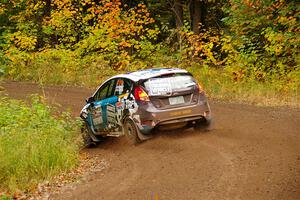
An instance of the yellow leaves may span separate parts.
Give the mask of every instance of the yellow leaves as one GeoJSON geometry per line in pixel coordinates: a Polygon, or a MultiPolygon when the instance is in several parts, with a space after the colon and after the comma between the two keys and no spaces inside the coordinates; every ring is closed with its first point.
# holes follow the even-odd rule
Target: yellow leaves
{"type": "Polygon", "coordinates": [[[34,50],[37,42],[37,37],[35,36],[28,36],[23,33],[20,31],[13,33],[10,39],[14,42],[15,46],[23,50],[34,50]]]}
{"type": "MultiPolygon", "coordinates": [[[[15,18],[10,20],[18,25],[18,31],[12,35],[11,41],[18,50],[30,51],[35,49],[37,41],[41,41],[41,48],[62,48],[75,50],[80,55],[87,56],[85,55],[99,54],[112,65],[118,65],[117,69],[128,64],[126,62],[131,62],[133,57],[138,58],[146,58],[153,53],[158,46],[151,42],[156,39],[159,33],[159,29],[153,25],[154,21],[149,12],[145,4],[141,3],[134,7],[128,7],[121,5],[122,0],[103,0],[99,1],[91,0],[53,0],[49,1],[21,0],[17,0],[16,6],[20,6],[20,1],[24,7],[24,10],[16,15],[10,15],[15,18]],[[46,5],[46,2],[51,3],[46,5]]],[[[0,5],[0,13],[5,11],[6,8],[0,5]]],[[[64,72],[68,73],[68,69],[64,72]]]]}
{"type": "Polygon", "coordinates": [[[222,52],[228,53],[232,55],[235,55],[237,52],[235,48],[233,46],[233,42],[231,36],[225,35],[223,35],[220,41],[221,41],[222,44],[221,48],[222,52]]]}
{"type": "Polygon", "coordinates": [[[204,63],[211,63],[215,65],[218,65],[222,63],[222,61],[218,61],[217,56],[215,49],[217,47],[221,44],[221,41],[220,36],[217,32],[213,30],[209,30],[196,35],[197,34],[193,34],[193,32],[185,30],[180,30],[180,34],[183,41],[187,40],[188,44],[187,48],[186,46],[184,52],[196,59],[204,63]]]}
{"type": "Polygon", "coordinates": [[[6,10],[5,8],[0,5],[0,15],[4,14],[6,10]]]}
{"type": "Polygon", "coordinates": [[[32,4],[32,9],[36,11],[44,7],[45,3],[44,5],[44,2],[37,2],[36,4],[32,4]]]}
{"type": "Polygon", "coordinates": [[[287,17],[285,16],[278,16],[278,22],[285,24],[286,23],[290,21],[291,20],[287,17]]]}
{"type": "Polygon", "coordinates": [[[276,55],[280,55],[282,52],[282,46],[277,46],[276,45],[275,50],[276,55]]]}

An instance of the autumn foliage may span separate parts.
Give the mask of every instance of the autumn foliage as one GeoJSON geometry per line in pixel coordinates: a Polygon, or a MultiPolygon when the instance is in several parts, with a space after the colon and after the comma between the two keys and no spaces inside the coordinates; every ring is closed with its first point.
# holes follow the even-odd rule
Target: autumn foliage
{"type": "Polygon", "coordinates": [[[299,38],[299,4],[294,1],[277,0],[261,1],[248,0],[212,1],[203,1],[198,5],[194,0],[188,1],[147,1],[145,5],[142,1],[107,0],[3,0],[0,6],[0,61],[2,70],[11,78],[57,83],[84,83],[83,77],[88,76],[95,78],[110,75],[116,71],[129,71],[149,67],[169,67],[208,66],[212,68],[222,69],[226,76],[230,77],[233,82],[252,80],[262,82],[269,81],[286,80],[288,87],[299,88],[300,83],[299,38]],[[51,77],[46,76],[50,72],[55,72],[55,76],[51,77]],[[196,9],[195,5],[202,6],[196,9]],[[197,29],[197,34],[192,31],[197,29]]]}
{"type": "MultiPolygon", "coordinates": [[[[12,61],[17,58],[15,54],[32,52],[33,54],[37,52],[48,51],[48,49],[58,49],[75,51],[77,57],[94,56],[100,56],[114,68],[117,69],[125,67],[134,59],[145,59],[155,51],[157,47],[155,43],[159,31],[154,24],[155,20],[151,16],[144,4],[139,4],[135,7],[130,8],[121,4],[120,0],[108,0],[100,1],[86,0],[82,1],[76,0],[70,0],[38,1],[16,0],[14,1],[8,1],[1,5],[0,14],[6,17],[12,30],[5,30],[5,44],[3,44],[3,49],[8,59],[12,61]],[[13,15],[6,15],[6,13],[13,13],[13,15]]],[[[30,55],[24,57],[24,62],[30,62],[30,55]]]]}
{"type": "Polygon", "coordinates": [[[294,1],[286,1],[282,0],[272,1],[262,1],[242,0],[244,1],[230,0],[225,10],[229,15],[222,20],[229,26],[230,35],[226,35],[226,41],[224,46],[229,54],[227,58],[227,64],[231,66],[231,69],[235,71],[241,71],[244,76],[252,76],[259,80],[264,80],[275,76],[284,77],[288,77],[292,80],[296,73],[300,76],[299,71],[300,62],[299,57],[300,38],[299,35],[299,16],[300,6],[294,1]],[[234,67],[234,63],[240,63],[234,67]]]}

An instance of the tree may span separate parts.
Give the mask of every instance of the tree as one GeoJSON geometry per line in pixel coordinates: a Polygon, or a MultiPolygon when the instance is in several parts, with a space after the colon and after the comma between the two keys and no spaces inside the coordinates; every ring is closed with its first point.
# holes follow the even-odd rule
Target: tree
{"type": "Polygon", "coordinates": [[[206,22],[205,24],[207,9],[207,5],[205,1],[203,0],[192,0],[190,5],[191,21],[192,26],[192,30],[195,34],[199,34],[200,32],[200,28],[201,26],[205,26],[206,22]]]}
{"type": "Polygon", "coordinates": [[[284,76],[291,71],[292,71],[300,67],[299,58],[300,39],[299,24],[299,19],[300,5],[295,1],[284,0],[260,1],[248,0],[243,1],[237,0],[230,0],[226,6],[225,11],[227,15],[223,20],[228,27],[230,39],[230,43],[235,54],[231,53],[231,58],[227,60],[233,63],[240,63],[241,68],[245,71],[245,73],[251,74],[260,79],[274,75],[284,76]]]}

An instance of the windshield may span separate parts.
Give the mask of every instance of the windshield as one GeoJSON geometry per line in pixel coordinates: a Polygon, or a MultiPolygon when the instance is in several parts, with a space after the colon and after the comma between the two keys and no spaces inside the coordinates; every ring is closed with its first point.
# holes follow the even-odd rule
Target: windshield
{"type": "Polygon", "coordinates": [[[169,95],[173,94],[172,93],[172,92],[180,90],[187,89],[196,85],[194,79],[191,75],[185,74],[173,74],[170,76],[171,75],[161,77],[157,77],[151,78],[144,82],[144,85],[150,96],[169,95]]]}

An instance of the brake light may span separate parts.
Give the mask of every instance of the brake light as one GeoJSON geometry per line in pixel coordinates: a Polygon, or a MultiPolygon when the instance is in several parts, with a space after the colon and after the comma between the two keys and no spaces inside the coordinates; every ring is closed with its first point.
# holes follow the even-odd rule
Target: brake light
{"type": "Polygon", "coordinates": [[[134,92],[134,96],[136,100],[143,101],[150,101],[148,94],[139,86],[135,88],[134,92]]]}

